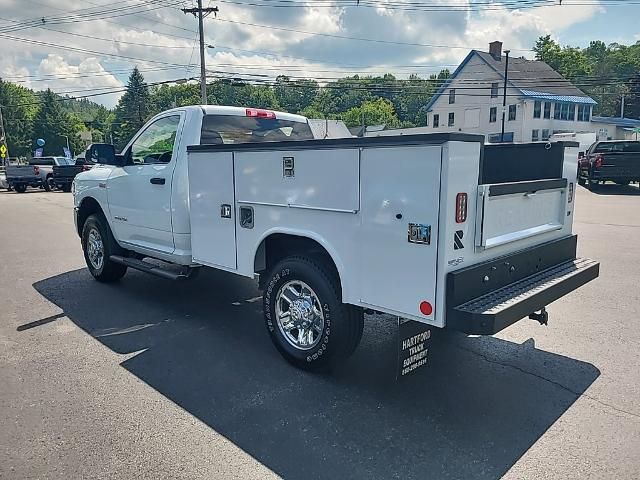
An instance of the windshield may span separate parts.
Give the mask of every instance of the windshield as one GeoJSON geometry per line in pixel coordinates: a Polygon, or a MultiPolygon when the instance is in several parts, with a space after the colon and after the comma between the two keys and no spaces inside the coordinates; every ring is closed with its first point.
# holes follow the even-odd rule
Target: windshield
{"type": "Polygon", "coordinates": [[[307,123],[277,119],[222,115],[206,115],[203,119],[201,134],[201,144],[222,144],[255,143],[294,140],[309,140],[314,138],[307,123]]]}
{"type": "Polygon", "coordinates": [[[606,142],[600,143],[595,147],[594,153],[610,153],[614,152],[625,153],[640,153],[640,142],[629,141],[631,142],[606,142]]]}

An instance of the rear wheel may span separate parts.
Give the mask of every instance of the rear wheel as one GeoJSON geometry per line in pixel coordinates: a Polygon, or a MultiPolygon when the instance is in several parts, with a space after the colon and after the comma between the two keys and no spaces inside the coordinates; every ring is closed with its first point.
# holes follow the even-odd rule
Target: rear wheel
{"type": "Polygon", "coordinates": [[[590,175],[588,178],[587,176],[586,184],[587,188],[591,191],[593,191],[597,189],[599,185],[599,181],[595,180],[592,179],[590,175]]]}
{"type": "Polygon", "coordinates": [[[82,244],[84,253],[85,261],[90,272],[95,279],[102,282],[111,282],[119,280],[126,273],[127,267],[113,262],[109,259],[111,255],[121,253],[121,249],[117,244],[105,219],[101,215],[95,214],[88,217],[84,224],[82,232],[82,244]]]}
{"type": "Polygon", "coordinates": [[[14,185],[14,188],[17,193],[25,193],[27,188],[27,186],[23,184],[18,184],[14,185]]]}
{"type": "Polygon", "coordinates": [[[361,309],[341,303],[339,281],[327,266],[320,261],[296,255],[280,261],[271,272],[263,297],[265,321],[272,341],[284,358],[295,366],[306,370],[319,371],[331,369],[354,352],[361,339],[363,326],[363,315],[361,309]]]}
{"type": "Polygon", "coordinates": [[[53,178],[50,176],[46,178],[44,183],[43,186],[45,191],[49,192],[55,189],[55,185],[53,182],[53,178]]]}

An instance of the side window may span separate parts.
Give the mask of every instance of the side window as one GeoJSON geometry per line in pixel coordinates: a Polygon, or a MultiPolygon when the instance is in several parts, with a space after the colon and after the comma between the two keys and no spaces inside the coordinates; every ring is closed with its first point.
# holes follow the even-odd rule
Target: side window
{"type": "Polygon", "coordinates": [[[147,127],[145,131],[135,140],[131,147],[131,158],[134,164],[165,164],[171,161],[173,149],[180,120],[180,115],[173,115],[159,119],[147,127]]]}

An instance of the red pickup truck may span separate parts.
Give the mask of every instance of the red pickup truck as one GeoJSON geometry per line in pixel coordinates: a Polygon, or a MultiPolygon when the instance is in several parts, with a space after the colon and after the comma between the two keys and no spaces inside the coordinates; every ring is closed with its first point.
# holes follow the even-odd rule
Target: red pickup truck
{"type": "Polygon", "coordinates": [[[578,168],[578,183],[592,190],[608,181],[612,181],[620,185],[626,185],[632,182],[640,182],[640,141],[601,141],[595,143],[584,153],[579,153],[578,168]]]}

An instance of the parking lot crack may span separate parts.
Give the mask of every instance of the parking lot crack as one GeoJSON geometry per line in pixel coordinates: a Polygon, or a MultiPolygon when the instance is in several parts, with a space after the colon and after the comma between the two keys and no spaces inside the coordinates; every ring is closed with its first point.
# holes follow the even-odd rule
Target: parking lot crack
{"type": "Polygon", "coordinates": [[[533,372],[524,369],[518,366],[492,359],[481,353],[471,349],[456,345],[456,347],[480,357],[487,362],[505,367],[514,369],[524,374],[535,377],[554,385],[563,390],[577,397],[584,397],[604,407],[625,415],[640,419],[640,414],[626,410],[598,399],[598,398],[583,392],[583,393],[578,392],[567,386],[559,382],[533,372]]]}

